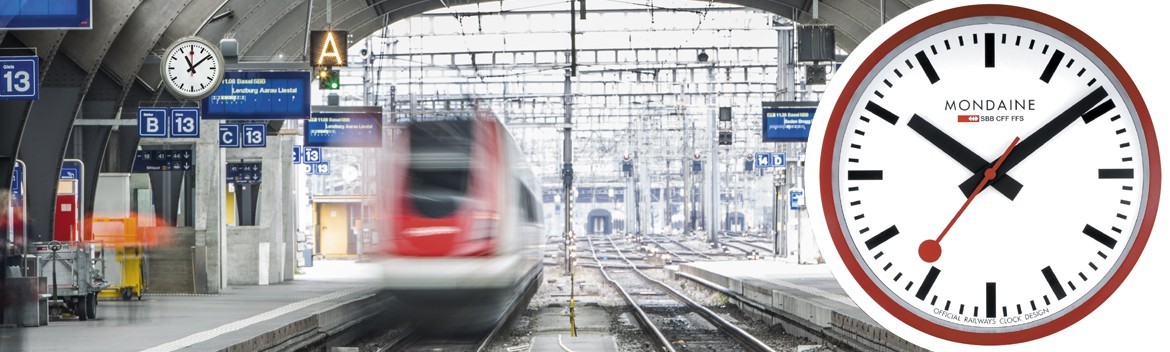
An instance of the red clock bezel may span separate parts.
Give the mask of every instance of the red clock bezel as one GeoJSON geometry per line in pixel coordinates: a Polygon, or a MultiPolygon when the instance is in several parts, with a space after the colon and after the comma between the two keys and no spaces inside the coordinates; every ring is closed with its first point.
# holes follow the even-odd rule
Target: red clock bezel
{"type": "Polygon", "coordinates": [[[897,32],[874,50],[859,66],[847,83],[835,104],[829,117],[820,160],[820,195],[828,229],[834,246],[852,277],[871,298],[894,317],[918,330],[936,337],[956,342],[977,345],[1005,345],[1035,340],[1065,329],[1083,318],[1098,307],[1118,288],[1134,267],[1148,240],[1158,207],[1160,191],[1160,163],[1158,146],[1151,119],[1145,103],[1131,78],[1116,59],[1102,46],[1081,30],[1062,20],[1041,12],[1017,6],[985,4],[964,6],[941,11],[918,20],[897,32]],[[1146,145],[1148,181],[1145,208],[1140,210],[1143,216],[1130,250],[1101,288],[1079,305],[1053,320],[1021,330],[1005,332],[978,332],[961,330],[935,323],[912,312],[884,292],[866,272],[850,248],[839,221],[833,183],[835,165],[833,161],[837,151],[836,143],[845,112],[865,77],[888,55],[896,48],[920,33],[951,21],[983,16],[994,16],[1016,18],[1044,25],[1062,33],[1077,41],[1100,60],[1116,78],[1130,99],[1143,131],[1146,145]]]}

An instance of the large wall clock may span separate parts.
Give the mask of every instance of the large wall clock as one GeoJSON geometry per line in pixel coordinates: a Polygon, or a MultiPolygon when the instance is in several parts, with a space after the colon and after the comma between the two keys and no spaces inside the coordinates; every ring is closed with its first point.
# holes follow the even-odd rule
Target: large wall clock
{"type": "Polygon", "coordinates": [[[1090,36],[1062,20],[1034,10],[1006,5],[968,5],[934,12],[891,32],[868,56],[850,57],[859,61],[851,75],[836,76],[838,92],[822,102],[818,115],[827,117],[823,140],[809,140],[819,145],[816,181],[819,203],[831,243],[848,273],[836,272],[838,280],[854,280],[876,307],[915,329],[938,338],[964,344],[1001,345],[1035,340],[1070,326],[1097,308],[1118,288],[1134,266],[1149,237],[1158,203],[1161,171],[1157,144],[1149,113],[1134,83],[1118,61],[1090,36]]]}
{"type": "Polygon", "coordinates": [[[224,60],[218,49],[202,38],[194,37],[188,37],[177,40],[165,51],[161,65],[162,77],[166,88],[178,98],[185,100],[196,100],[201,99],[213,93],[222,81],[224,73],[224,60]]]}

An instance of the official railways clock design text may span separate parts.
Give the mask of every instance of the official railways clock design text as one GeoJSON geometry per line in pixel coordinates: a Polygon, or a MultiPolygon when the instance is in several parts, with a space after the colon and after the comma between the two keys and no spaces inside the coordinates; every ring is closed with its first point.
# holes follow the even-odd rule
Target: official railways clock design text
{"type": "Polygon", "coordinates": [[[1030,10],[1005,6],[984,5],[937,14],[919,22],[938,21],[908,36],[856,73],[859,83],[846,88],[834,112],[836,141],[825,141],[832,171],[823,173],[833,192],[823,196],[835,211],[825,213],[841,227],[834,238],[854,276],[885,309],[920,330],[955,341],[984,344],[1012,343],[1037,338],[1066,327],[1100,304],[1128,273],[1148,236],[1159,181],[1156,144],[1145,107],[1128,77],[1094,41],[1065,23],[1030,10]],[[974,116],[1007,123],[972,124],[974,116]]]}

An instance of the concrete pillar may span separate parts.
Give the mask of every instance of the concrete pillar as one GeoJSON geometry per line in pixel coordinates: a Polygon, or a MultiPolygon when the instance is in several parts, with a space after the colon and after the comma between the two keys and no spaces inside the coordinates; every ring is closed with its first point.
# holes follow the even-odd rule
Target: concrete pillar
{"type": "Polygon", "coordinates": [[[194,211],[193,227],[195,234],[196,272],[202,272],[205,282],[195,284],[204,288],[200,292],[217,293],[226,286],[225,274],[227,266],[223,261],[226,256],[226,249],[223,245],[226,234],[224,207],[225,183],[224,150],[218,147],[218,120],[203,120],[200,125],[201,135],[195,146],[195,156],[196,160],[194,201],[195,207],[188,211],[194,211]]]}
{"type": "MultiPolygon", "coordinates": [[[[291,278],[287,263],[289,259],[294,259],[289,242],[295,244],[289,231],[285,230],[287,210],[285,204],[293,201],[291,183],[285,182],[291,163],[291,153],[285,152],[292,149],[283,142],[283,137],[269,135],[266,148],[253,148],[227,149],[224,163],[233,162],[261,162],[261,184],[256,212],[256,226],[234,226],[227,228],[227,284],[232,285],[251,285],[277,283],[291,278]],[[265,257],[259,254],[260,248],[267,248],[265,257]]],[[[224,183],[222,175],[218,182],[224,183]]]]}

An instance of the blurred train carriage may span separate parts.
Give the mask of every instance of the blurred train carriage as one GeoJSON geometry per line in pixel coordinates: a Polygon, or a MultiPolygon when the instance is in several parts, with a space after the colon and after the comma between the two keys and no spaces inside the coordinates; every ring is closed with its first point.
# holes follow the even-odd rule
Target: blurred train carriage
{"type": "Polygon", "coordinates": [[[466,331],[489,329],[502,319],[511,306],[524,306],[540,282],[543,232],[539,183],[510,134],[490,110],[476,109],[459,118],[411,122],[394,146],[395,155],[383,180],[391,191],[382,201],[387,216],[381,250],[384,257],[384,287],[418,315],[413,320],[420,323],[441,323],[442,327],[466,331]]]}

